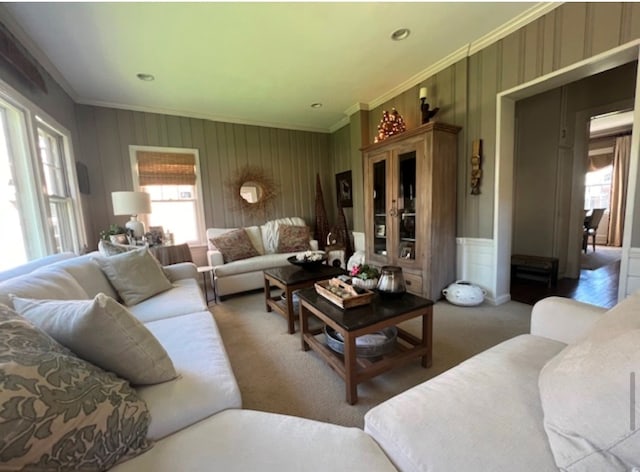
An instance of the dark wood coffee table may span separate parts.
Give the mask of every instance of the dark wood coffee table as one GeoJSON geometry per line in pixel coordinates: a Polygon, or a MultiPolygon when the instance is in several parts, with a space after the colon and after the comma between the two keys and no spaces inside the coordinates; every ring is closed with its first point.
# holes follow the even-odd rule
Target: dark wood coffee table
{"type": "Polygon", "coordinates": [[[298,292],[300,303],[299,312],[302,347],[305,351],[311,349],[315,351],[342,377],[346,384],[346,399],[349,404],[355,404],[357,400],[357,384],[404,364],[420,356],[422,367],[429,368],[432,363],[433,301],[407,293],[397,299],[385,299],[376,294],[370,304],[348,309],[341,309],[317,293],[314,288],[308,288],[298,292]],[[416,317],[422,317],[422,330],[421,339],[399,328],[397,348],[392,352],[378,358],[369,359],[356,357],[356,337],[373,333],[416,317]],[[309,328],[309,315],[315,316],[342,336],[344,340],[344,356],[336,352],[316,337],[322,330],[309,328]]]}
{"type": "Polygon", "coordinates": [[[312,286],[316,281],[329,279],[335,277],[346,274],[343,269],[325,265],[318,266],[312,270],[306,270],[294,265],[275,268],[264,270],[264,289],[266,309],[269,313],[273,310],[282,315],[288,322],[288,332],[291,334],[295,332],[295,322],[297,315],[293,309],[292,293],[296,290],[303,288],[312,286]],[[285,301],[278,297],[271,297],[271,285],[281,288],[285,294],[285,301]]]}

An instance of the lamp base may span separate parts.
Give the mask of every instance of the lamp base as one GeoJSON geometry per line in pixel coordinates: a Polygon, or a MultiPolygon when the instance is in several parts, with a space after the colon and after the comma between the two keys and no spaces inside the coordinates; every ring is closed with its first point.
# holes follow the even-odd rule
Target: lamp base
{"type": "Polygon", "coordinates": [[[139,239],[143,237],[145,232],[145,227],[143,223],[137,219],[137,216],[131,216],[131,220],[128,221],[124,226],[133,233],[134,238],[139,239]]]}

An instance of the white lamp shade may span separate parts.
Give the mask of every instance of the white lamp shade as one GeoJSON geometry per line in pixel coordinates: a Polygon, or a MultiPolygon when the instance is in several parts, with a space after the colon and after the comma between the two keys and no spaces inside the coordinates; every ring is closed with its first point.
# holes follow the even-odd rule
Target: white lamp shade
{"type": "Polygon", "coordinates": [[[145,192],[123,191],[119,191],[115,192],[112,192],[112,199],[114,215],[134,215],[151,213],[151,202],[150,195],[145,192]]]}

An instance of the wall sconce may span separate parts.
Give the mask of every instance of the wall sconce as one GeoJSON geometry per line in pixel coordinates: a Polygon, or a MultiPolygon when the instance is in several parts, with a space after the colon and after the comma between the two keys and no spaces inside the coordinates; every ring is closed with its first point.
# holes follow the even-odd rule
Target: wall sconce
{"type": "Polygon", "coordinates": [[[426,102],[427,98],[427,87],[421,87],[419,97],[420,97],[422,118],[421,123],[424,124],[428,123],[430,119],[436,115],[439,110],[438,107],[430,110],[430,105],[426,102]]]}
{"type": "Polygon", "coordinates": [[[112,192],[112,199],[114,215],[130,215],[131,219],[124,226],[131,231],[136,239],[142,238],[145,232],[145,228],[143,223],[137,219],[137,214],[146,214],[151,213],[151,201],[150,196],[147,192],[124,191],[112,192]]]}

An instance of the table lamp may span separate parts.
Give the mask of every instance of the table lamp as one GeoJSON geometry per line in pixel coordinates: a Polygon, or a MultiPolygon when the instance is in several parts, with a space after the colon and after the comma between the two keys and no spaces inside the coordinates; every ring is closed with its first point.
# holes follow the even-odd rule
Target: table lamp
{"type": "Polygon", "coordinates": [[[141,238],[145,232],[145,228],[143,223],[137,219],[137,214],[146,214],[151,213],[151,201],[150,196],[147,192],[125,191],[112,192],[112,199],[114,215],[131,215],[131,219],[124,225],[127,229],[132,231],[134,237],[137,239],[141,238]]]}

